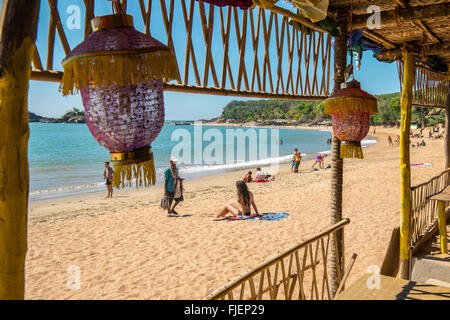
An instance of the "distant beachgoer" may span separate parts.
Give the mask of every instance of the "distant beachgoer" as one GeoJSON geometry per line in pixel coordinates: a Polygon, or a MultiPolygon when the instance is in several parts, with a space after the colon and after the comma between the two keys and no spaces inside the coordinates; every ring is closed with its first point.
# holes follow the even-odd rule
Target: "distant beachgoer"
{"type": "Polygon", "coordinates": [[[388,140],[389,146],[393,146],[393,142],[391,137],[389,136],[388,135],[388,140]]]}
{"type": "Polygon", "coordinates": [[[242,215],[251,216],[251,208],[252,206],[257,216],[259,213],[257,207],[255,203],[253,193],[249,191],[247,185],[242,181],[237,181],[236,184],[238,203],[238,205],[232,203],[225,205],[223,209],[219,213],[216,218],[225,217],[229,213],[235,216],[242,215]]]}
{"type": "Polygon", "coordinates": [[[375,129],[374,127],[373,134],[376,134],[376,128],[375,129]]]}
{"type": "Polygon", "coordinates": [[[291,162],[291,172],[293,172],[295,165],[295,157],[292,157],[291,162]]]}
{"type": "Polygon", "coordinates": [[[259,167],[255,169],[257,170],[257,172],[256,177],[254,181],[256,182],[260,182],[268,180],[272,180],[271,181],[275,180],[275,177],[269,174],[264,173],[260,167],[259,167]]]}
{"type": "Polygon", "coordinates": [[[301,153],[299,152],[297,148],[295,148],[294,151],[294,155],[293,155],[295,163],[294,172],[294,173],[298,173],[298,168],[301,162],[302,156],[301,158],[301,153]]]}
{"type": "Polygon", "coordinates": [[[280,145],[284,144],[283,143],[283,141],[284,140],[280,139],[280,145]]]}
{"type": "Polygon", "coordinates": [[[425,147],[426,145],[423,139],[420,145],[421,146],[425,147]]]}
{"type": "Polygon", "coordinates": [[[328,155],[324,154],[319,153],[316,157],[315,162],[312,167],[313,169],[317,163],[319,164],[319,168],[322,169],[324,169],[324,158],[328,155]]]}
{"type": "Polygon", "coordinates": [[[165,182],[164,186],[165,194],[165,198],[167,196],[168,204],[167,208],[169,217],[173,215],[179,216],[175,210],[175,208],[180,202],[184,200],[182,195],[183,185],[182,183],[184,179],[180,178],[178,172],[178,168],[176,167],[177,159],[172,156],[169,161],[170,165],[165,171],[165,182]],[[172,206],[173,201],[174,205],[172,206]]]}
{"type": "Polygon", "coordinates": [[[112,198],[113,194],[113,185],[112,185],[114,173],[113,169],[109,166],[109,162],[105,162],[104,177],[104,178],[106,181],[106,183],[108,194],[106,198],[112,198]]]}
{"type": "Polygon", "coordinates": [[[252,173],[252,171],[249,171],[245,176],[243,180],[246,183],[253,182],[252,173]]]}
{"type": "Polygon", "coordinates": [[[265,177],[265,175],[261,168],[259,167],[255,169],[257,170],[255,181],[264,181],[265,177]]]}

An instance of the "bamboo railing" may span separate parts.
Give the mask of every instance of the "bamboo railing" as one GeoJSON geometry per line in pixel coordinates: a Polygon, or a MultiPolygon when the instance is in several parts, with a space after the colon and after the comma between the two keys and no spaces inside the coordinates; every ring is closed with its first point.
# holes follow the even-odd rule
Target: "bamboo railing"
{"type": "MultiPolygon", "coordinates": [[[[448,90],[450,84],[448,79],[445,75],[431,71],[417,65],[415,75],[415,81],[413,89],[413,105],[418,107],[439,108],[445,108],[448,90]]],[[[399,62],[397,64],[400,81],[400,91],[402,87],[403,69],[403,63],[399,62]]]]}
{"type": "MultiPolygon", "coordinates": [[[[178,92],[301,100],[323,100],[329,95],[330,83],[331,36],[317,29],[308,31],[303,20],[290,12],[278,7],[268,10],[258,7],[246,10],[241,10],[230,6],[221,8],[198,0],[141,0],[134,2],[122,1],[125,11],[134,5],[140,13],[141,17],[134,17],[136,26],[143,26],[141,32],[152,34],[169,46],[177,60],[179,80],[165,84],[165,90],[178,92]],[[290,19],[299,23],[291,23],[290,19]]],[[[42,43],[47,42],[46,51],[46,66],[42,64],[41,55],[45,48],[39,45],[33,59],[32,80],[59,82],[62,76],[61,67],[53,62],[56,33],[66,56],[70,51],[70,37],[74,32],[66,33],[64,26],[65,1],[48,0],[50,15],[47,39],[37,39],[42,43]]],[[[94,0],[84,0],[84,36],[91,34],[90,20],[94,15],[94,0]]]]}
{"type": "MultiPolygon", "coordinates": [[[[333,298],[330,288],[330,282],[327,261],[331,246],[338,247],[336,234],[340,229],[343,237],[344,227],[351,222],[348,218],[343,220],[307,240],[292,247],[280,253],[245,272],[230,282],[204,298],[208,300],[289,300],[324,300],[333,298]]],[[[356,258],[355,254],[344,275],[339,273],[338,283],[341,283],[338,292],[344,288],[342,279],[346,279],[356,258]]]]}
{"type": "Polygon", "coordinates": [[[448,184],[450,176],[450,168],[449,168],[438,175],[421,184],[411,187],[411,209],[410,232],[409,238],[410,240],[410,247],[413,251],[425,236],[432,231],[437,224],[438,218],[438,206],[437,201],[431,201],[427,199],[433,195],[442,191],[448,184]]]}

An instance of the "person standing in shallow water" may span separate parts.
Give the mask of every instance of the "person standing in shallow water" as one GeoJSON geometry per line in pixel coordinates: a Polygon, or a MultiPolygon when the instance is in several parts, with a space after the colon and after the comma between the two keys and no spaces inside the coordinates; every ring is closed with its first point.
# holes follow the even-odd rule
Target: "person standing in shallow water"
{"type": "Polygon", "coordinates": [[[109,162],[105,162],[104,177],[105,181],[106,179],[106,184],[108,193],[106,198],[112,198],[113,194],[113,187],[112,185],[114,173],[113,169],[109,166],[109,162]]]}
{"type": "Polygon", "coordinates": [[[294,150],[294,152],[293,159],[295,164],[294,169],[294,173],[298,173],[298,169],[302,158],[300,153],[296,147],[294,150]]]}

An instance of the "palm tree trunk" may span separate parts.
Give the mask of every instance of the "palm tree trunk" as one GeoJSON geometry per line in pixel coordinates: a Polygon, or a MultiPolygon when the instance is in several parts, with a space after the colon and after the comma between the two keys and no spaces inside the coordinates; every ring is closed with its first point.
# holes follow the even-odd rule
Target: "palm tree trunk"
{"type": "MultiPolygon", "coordinates": [[[[342,198],[343,176],[343,160],[340,156],[340,141],[333,133],[332,142],[332,151],[331,164],[332,168],[331,177],[331,224],[333,225],[342,220],[342,198]]],[[[341,15],[338,20],[341,30],[341,36],[335,37],[334,52],[334,82],[333,93],[337,92],[340,88],[342,83],[345,82],[344,76],[344,72],[347,62],[347,25],[348,21],[347,16],[341,15]]],[[[334,296],[339,285],[343,272],[343,254],[342,231],[336,232],[337,244],[337,250],[332,243],[331,248],[329,262],[331,295],[334,296]]]]}
{"type": "Polygon", "coordinates": [[[24,274],[27,245],[27,214],[29,183],[28,160],[28,140],[29,132],[27,108],[28,88],[31,71],[30,66],[35,47],[38,16],[40,4],[40,0],[2,0],[0,19],[0,300],[11,299],[23,299],[25,285],[24,274]]]}

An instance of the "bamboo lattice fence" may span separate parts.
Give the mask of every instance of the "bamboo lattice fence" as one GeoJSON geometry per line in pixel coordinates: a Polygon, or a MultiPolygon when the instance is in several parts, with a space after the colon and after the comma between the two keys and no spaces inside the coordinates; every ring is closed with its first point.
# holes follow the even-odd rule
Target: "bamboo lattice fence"
{"type": "Polygon", "coordinates": [[[447,169],[438,175],[421,184],[411,187],[411,209],[410,232],[410,247],[415,248],[421,239],[429,233],[435,226],[438,220],[438,206],[437,201],[431,201],[427,199],[433,195],[442,191],[448,184],[450,176],[450,169],[447,169]]]}
{"type": "MultiPolygon", "coordinates": [[[[432,108],[436,107],[441,108],[445,108],[448,91],[449,81],[446,75],[434,72],[421,67],[416,67],[415,80],[413,88],[413,105],[421,107],[428,107],[432,108]]],[[[400,91],[402,87],[403,71],[403,64],[399,61],[397,64],[400,83],[400,91]]]]}
{"type": "MultiPolygon", "coordinates": [[[[165,89],[171,91],[268,98],[276,98],[302,100],[323,100],[328,96],[330,89],[331,36],[321,31],[312,30],[289,19],[302,19],[281,8],[268,10],[258,7],[246,10],[241,10],[230,6],[221,8],[196,0],[138,0],[143,28],[142,32],[149,34],[156,29],[164,30],[165,39],[158,39],[168,45],[177,58],[179,80],[165,84],[165,89]],[[152,21],[163,21],[157,28],[150,27],[152,21]]],[[[48,0],[50,14],[48,34],[46,49],[46,66],[42,64],[41,54],[38,50],[34,53],[32,80],[59,81],[62,73],[54,63],[55,43],[56,33],[67,56],[71,49],[61,18],[64,3],[56,0],[48,0]]],[[[90,20],[94,17],[94,0],[84,0],[85,9],[84,26],[84,37],[88,36],[91,32],[90,20]]],[[[123,5],[126,11],[128,1],[123,1],[123,5]]]]}
{"type": "MultiPolygon", "coordinates": [[[[309,239],[282,252],[252,268],[209,295],[204,299],[221,300],[316,300],[333,299],[329,283],[329,275],[327,263],[329,250],[331,246],[337,247],[336,232],[342,229],[342,238],[344,227],[350,222],[349,218],[343,220],[309,239]]],[[[351,263],[344,275],[338,274],[338,280],[341,284],[338,293],[343,287],[343,283],[352,267],[351,263]]],[[[352,263],[357,258],[354,254],[352,263]]]]}

